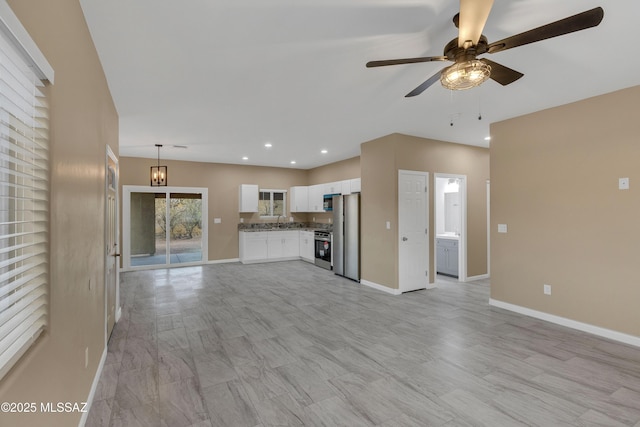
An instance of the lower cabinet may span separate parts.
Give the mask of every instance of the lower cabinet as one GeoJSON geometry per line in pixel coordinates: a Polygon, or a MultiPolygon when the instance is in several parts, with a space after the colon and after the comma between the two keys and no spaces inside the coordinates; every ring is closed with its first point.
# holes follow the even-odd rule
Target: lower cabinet
{"type": "Polygon", "coordinates": [[[314,231],[300,231],[299,247],[300,249],[300,257],[304,260],[310,262],[315,262],[314,231]]]}
{"type": "Polygon", "coordinates": [[[288,231],[239,232],[239,258],[242,263],[272,261],[278,260],[295,259],[300,257],[299,230],[292,231],[288,231]]]}
{"type": "Polygon", "coordinates": [[[268,232],[239,232],[239,238],[240,260],[243,262],[251,260],[266,260],[268,257],[268,232]]]}
{"type": "Polygon", "coordinates": [[[436,268],[437,273],[458,277],[459,274],[458,269],[458,259],[459,255],[458,250],[458,241],[451,239],[442,239],[438,238],[436,241],[437,263],[436,268]]]}

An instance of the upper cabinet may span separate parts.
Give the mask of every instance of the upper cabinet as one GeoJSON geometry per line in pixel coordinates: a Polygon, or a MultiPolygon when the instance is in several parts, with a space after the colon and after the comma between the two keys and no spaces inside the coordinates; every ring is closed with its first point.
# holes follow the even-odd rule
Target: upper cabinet
{"type": "Polygon", "coordinates": [[[239,213],[258,213],[259,185],[247,184],[241,184],[239,188],[239,213]]]}
{"type": "Polygon", "coordinates": [[[361,192],[361,178],[353,178],[355,179],[348,180],[350,188],[350,193],[354,193],[361,192]]]}
{"type": "Polygon", "coordinates": [[[341,194],[342,192],[342,181],[337,181],[339,182],[333,182],[324,184],[324,194],[341,194]]]}
{"type": "Polygon", "coordinates": [[[296,186],[290,188],[289,196],[290,204],[290,213],[303,212],[309,212],[309,187],[305,186],[296,186]]]}
{"type": "MultiPolygon", "coordinates": [[[[308,186],[295,186],[290,188],[289,193],[289,212],[293,213],[310,212],[325,212],[323,207],[324,195],[329,194],[349,194],[361,191],[361,182],[360,178],[351,179],[308,186]]],[[[258,212],[258,186],[245,184],[240,186],[240,212],[258,212]]]]}
{"type": "Polygon", "coordinates": [[[324,212],[323,207],[323,197],[325,193],[325,184],[318,184],[316,185],[312,185],[308,187],[308,200],[309,204],[308,208],[308,212],[324,212]]]}

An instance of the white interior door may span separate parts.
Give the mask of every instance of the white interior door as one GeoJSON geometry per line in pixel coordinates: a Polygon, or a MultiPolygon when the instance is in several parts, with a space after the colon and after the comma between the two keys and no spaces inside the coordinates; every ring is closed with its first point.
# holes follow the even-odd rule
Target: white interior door
{"type": "Polygon", "coordinates": [[[399,247],[399,291],[404,292],[427,288],[429,282],[428,211],[428,173],[412,171],[400,170],[398,178],[398,213],[399,221],[398,225],[399,247]]]}
{"type": "Polygon", "coordinates": [[[119,262],[120,250],[119,246],[118,195],[118,159],[110,148],[107,147],[106,165],[107,167],[106,172],[105,229],[105,239],[106,243],[105,258],[106,324],[106,339],[108,339],[115,325],[119,311],[119,262]]]}

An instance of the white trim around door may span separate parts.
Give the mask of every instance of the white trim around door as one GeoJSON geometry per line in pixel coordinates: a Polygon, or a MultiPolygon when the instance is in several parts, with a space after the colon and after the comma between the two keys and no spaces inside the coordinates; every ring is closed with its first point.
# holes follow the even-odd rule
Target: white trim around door
{"type": "MultiPolygon", "coordinates": [[[[200,187],[161,187],[139,186],[123,186],[123,245],[122,249],[123,265],[122,271],[153,269],[202,265],[208,263],[208,189],[200,187]],[[157,263],[152,265],[140,266],[131,266],[131,197],[132,193],[142,193],[155,194],[164,193],[167,200],[170,200],[171,194],[197,194],[201,195],[201,234],[201,260],[190,262],[170,263],[170,244],[167,243],[166,254],[166,261],[163,263],[157,263]]],[[[170,241],[170,229],[166,226],[166,243],[170,241]]],[[[169,218],[170,214],[169,203],[167,203],[165,218],[169,218]]]]}
{"type": "MultiPolygon", "coordinates": [[[[460,203],[461,212],[460,217],[460,231],[458,249],[458,280],[465,283],[468,279],[467,274],[467,176],[465,175],[442,173],[434,173],[434,185],[438,178],[448,179],[451,178],[457,179],[459,183],[460,203]]],[[[436,247],[437,229],[432,235],[434,248],[436,247]]],[[[437,265],[437,260],[435,255],[434,258],[434,265],[437,265]]],[[[434,200],[434,206],[439,205],[435,199],[434,200]]],[[[434,199],[436,196],[436,191],[434,191],[434,199]]]]}

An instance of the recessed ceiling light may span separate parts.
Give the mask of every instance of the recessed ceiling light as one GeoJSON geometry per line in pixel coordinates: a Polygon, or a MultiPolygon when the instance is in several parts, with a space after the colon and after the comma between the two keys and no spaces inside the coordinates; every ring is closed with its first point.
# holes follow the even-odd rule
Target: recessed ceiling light
{"type": "Polygon", "coordinates": [[[243,160],[245,161],[249,159],[247,156],[243,156],[242,159],[243,160]]]}
{"type": "Polygon", "coordinates": [[[490,138],[492,137],[488,136],[484,138],[485,141],[489,141],[492,139],[490,138]]]}
{"type": "Polygon", "coordinates": [[[321,151],[322,154],[327,154],[328,152],[328,150],[324,149],[322,150],[321,151]]]}
{"type": "Polygon", "coordinates": [[[293,160],[289,163],[294,164],[296,164],[296,162],[297,161],[293,160]]]}
{"type": "Polygon", "coordinates": [[[263,145],[267,148],[271,148],[272,146],[272,144],[270,143],[266,143],[263,145]]]}

